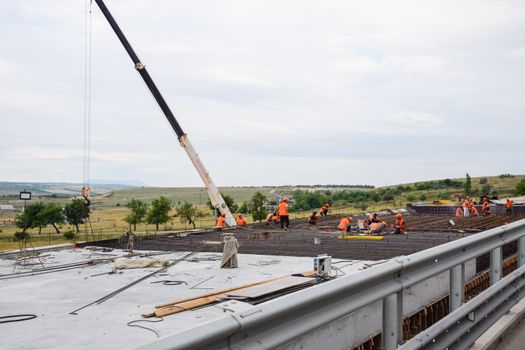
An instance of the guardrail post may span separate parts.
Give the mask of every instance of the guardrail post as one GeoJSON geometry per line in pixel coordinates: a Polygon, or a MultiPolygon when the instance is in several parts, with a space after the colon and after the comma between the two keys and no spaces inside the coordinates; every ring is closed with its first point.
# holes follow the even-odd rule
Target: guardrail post
{"type": "Polygon", "coordinates": [[[400,292],[388,296],[383,299],[383,323],[382,332],[383,350],[395,350],[400,341],[402,333],[402,289],[400,292]]]}
{"type": "Polygon", "coordinates": [[[501,273],[502,257],[502,252],[501,247],[499,247],[492,250],[491,250],[490,254],[491,272],[490,277],[491,275],[491,285],[493,285],[501,279],[502,271],[501,273]]]}
{"type": "Polygon", "coordinates": [[[525,265],[525,235],[524,237],[520,237],[517,241],[518,248],[518,267],[525,265]]]}
{"type": "Polygon", "coordinates": [[[462,305],[464,296],[464,273],[465,269],[464,268],[464,264],[459,264],[461,265],[457,265],[450,269],[450,281],[449,304],[449,311],[451,312],[458,308],[462,305]]]}

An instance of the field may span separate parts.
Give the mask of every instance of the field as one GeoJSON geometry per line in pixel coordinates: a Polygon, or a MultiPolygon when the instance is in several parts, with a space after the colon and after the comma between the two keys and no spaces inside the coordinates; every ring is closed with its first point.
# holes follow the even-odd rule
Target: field
{"type": "MultiPolygon", "coordinates": [[[[214,224],[212,213],[205,203],[209,200],[205,188],[164,188],[130,187],[113,189],[108,187],[93,187],[97,194],[92,201],[93,207],[90,219],[91,229],[88,223],[81,226],[77,240],[95,240],[119,237],[128,230],[128,225],[123,219],[130,212],[126,205],[131,199],[139,199],[148,202],[163,195],[170,199],[174,206],[186,201],[198,207],[201,211],[205,212],[205,216],[197,221],[197,228],[211,228],[214,224]]],[[[364,211],[374,211],[386,208],[400,208],[411,202],[432,202],[439,199],[454,204],[456,195],[463,196],[463,187],[446,189],[411,190],[398,194],[391,200],[383,200],[359,203],[336,202],[331,213],[347,213],[352,214],[364,211]]],[[[220,189],[224,195],[231,195],[237,204],[250,200],[255,192],[260,191],[271,201],[276,201],[280,195],[291,195],[298,187],[287,186],[285,187],[229,187],[220,189]]],[[[57,202],[62,205],[71,200],[71,196],[63,195],[68,191],[72,191],[72,184],[51,184],[47,186],[40,186],[38,191],[34,193],[32,201],[57,202]],[[53,191],[61,195],[49,194],[53,191]]],[[[13,237],[14,233],[20,230],[14,224],[15,212],[0,212],[0,251],[18,248],[18,243],[13,237]]],[[[37,246],[68,242],[61,233],[74,230],[72,226],[66,224],[59,227],[61,234],[56,234],[52,226],[44,227],[39,235],[38,229],[28,230],[32,237],[32,243],[37,246]]],[[[495,176],[486,178],[487,183],[496,190],[500,198],[512,195],[517,183],[525,176],[503,177],[495,176]]],[[[25,203],[18,198],[17,191],[28,184],[4,186],[0,181],[0,204],[11,204],[20,211],[25,203]]],[[[174,217],[170,222],[160,227],[159,231],[187,230],[193,227],[174,217]]],[[[324,186],[319,188],[309,187],[299,189],[311,191],[333,191],[348,190],[361,191],[365,189],[356,189],[324,186]]],[[[140,235],[156,232],[154,225],[138,224],[136,233],[140,235]]],[[[472,189],[479,192],[484,184],[480,184],[480,178],[472,178],[472,189]]],[[[292,211],[291,218],[306,217],[311,211],[292,211]]],[[[391,186],[371,191],[379,191],[396,188],[398,186],[391,186]]],[[[463,183],[466,179],[452,179],[463,183]]],[[[247,214],[247,220],[251,222],[251,216],[247,214]]],[[[415,187],[414,184],[403,184],[415,187]]],[[[175,215],[174,209],[170,214],[175,215]]]]}

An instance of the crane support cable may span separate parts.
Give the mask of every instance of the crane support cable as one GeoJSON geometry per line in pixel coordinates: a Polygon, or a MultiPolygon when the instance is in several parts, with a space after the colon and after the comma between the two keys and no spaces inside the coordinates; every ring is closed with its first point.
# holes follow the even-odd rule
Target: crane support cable
{"type": "Polygon", "coordinates": [[[83,184],[85,187],[89,187],[90,177],[90,164],[91,142],[91,132],[92,82],[92,55],[93,47],[92,24],[92,0],[86,0],[85,9],[85,31],[84,80],[84,114],[83,137],[83,184]]]}

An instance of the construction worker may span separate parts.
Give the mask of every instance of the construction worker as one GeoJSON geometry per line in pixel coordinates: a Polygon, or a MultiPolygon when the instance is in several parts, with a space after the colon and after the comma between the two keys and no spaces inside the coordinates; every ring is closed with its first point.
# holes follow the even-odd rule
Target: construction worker
{"type": "Polygon", "coordinates": [[[387,228],[386,222],[373,222],[369,225],[368,232],[370,234],[374,234],[372,233],[380,234],[387,228]]]}
{"type": "Polygon", "coordinates": [[[281,229],[286,231],[288,229],[289,225],[289,221],[288,202],[288,197],[284,197],[280,203],[279,204],[277,211],[278,214],[280,219],[280,227],[281,229]]]}
{"type": "Polygon", "coordinates": [[[489,204],[489,199],[486,197],[485,196],[483,200],[482,211],[482,215],[485,216],[490,216],[491,214],[491,212],[489,204]]]}
{"type": "Polygon", "coordinates": [[[469,209],[470,207],[470,196],[469,198],[468,194],[463,202],[463,216],[465,217],[469,217],[470,215],[469,209]]]}
{"type": "Polygon", "coordinates": [[[379,214],[375,213],[374,214],[369,216],[368,225],[369,226],[373,223],[379,223],[381,222],[378,217],[378,215],[379,214]]]}
{"type": "Polygon", "coordinates": [[[315,211],[313,211],[311,217],[310,215],[307,221],[310,225],[315,225],[317,223],[318,219],[317,212],[315,211]]]}
{"type": "Polygon", "coordinates": [[[225,219],[226,215],[227,214],[223,213],[217,218],[217,220],[215,228],[219,230],[221,230],[223,229],[225,224],[225,219]]]}
{"type": "Polygon", "coordinates": [[[327,203],[321,207],[320,210],[319,214],[322,216],[327,216],[328,213],[329,203],[327,203]]]}
{"type": "Polygon", "coordinates": [[[457,217],[462,217],[463,215],[463,209],[462,205],[459,205],[456,210],[455,215],[457,217]]]}
{"type": "Polygon", "coordinates": [[[273,212],[273,213],[268,214],[265,220],[265,222],[271,225],[273,225],[275,223],[280,221],[279,214],[278,216],[277,212],[273,212]]]}
{"type": "Polygon", "coordinates": [[[505,207],[506,208],[505,213],[506,216],[510,216],[512,215],[512,211],[513,201],[507,198],[506,200],[505,207]]]}
{"type": "Polygon", "coordinates": [[[340,219],[340,221],[338,227],[337,227],[339,231],[350,232],[351,228],[351,224],[353,220],[351,217],[344,217],[340,219]]]}
{"type": "Polygon", "coordinates": [[[406,224],[403,217],[401,213],[397,213],[396,215],[396,219],[393,225],[395,235],[396,234],[401,234],[405,233],[406,224]]]}
{"type": "Polygon", "coordinates": [[[469,208],[470,216],[471,214],[474,218],[475,217],[479,216],[478,210],[477,209],[474,204],[475,203],[471,203],[469,208]]]}
{"type": "Polygon", "coordinates": [[[241,213],[239,213],[237,217],[237,226],[240,226],[245,227],[247,223],[246,224],[246,220],[243,217],[241,213]]]}

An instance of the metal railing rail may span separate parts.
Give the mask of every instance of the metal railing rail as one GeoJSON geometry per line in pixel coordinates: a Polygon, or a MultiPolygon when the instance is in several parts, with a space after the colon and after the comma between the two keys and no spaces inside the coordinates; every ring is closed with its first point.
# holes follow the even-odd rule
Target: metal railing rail
{"type": "MultiPolygon", "coordinates": [[[[491,304],[485,302],[490,296],[505,294],[506,307],[512,307],[523,290],[523,269],[519,269],[500,281],[502,264],[501,249],[502,245],[518,240],[518,266],[525,266],[525,219],[516,222],[406,256],[395,258],[372,269],[315,286],[257,305],[251,305],[240,302],[234,303],[240,308],[230,305],[225,316],[164,338],[147,345],[142,349],[271,349],[285,344],[319,327],[348,315],[374,302],[382,300],[383,308],[383,345],[386,350],[396,349],[401,343],[403,307],[402,293],[404,289],[450,269],[450,315],[441,321],[462,320],[467,309],[471,314],[475,305],[482,304],[488,316],[491,304]],[[491,288],[463,305],[464,266],[466,262],[487,252],[491,252],[491,288]]],[[[404,345],[409,349],[425,348],[420,338],[438,339],[441,333],[454,332],[453,342],[467,334],[464,341],[476,340],[468,329],[463,333],[456,331],[468,323],[464,322],[461,326],[454,329],[441,325],[429,328],[404,345]]],[[[501,301],[491,307],[501,308],[501,301]]]]}

